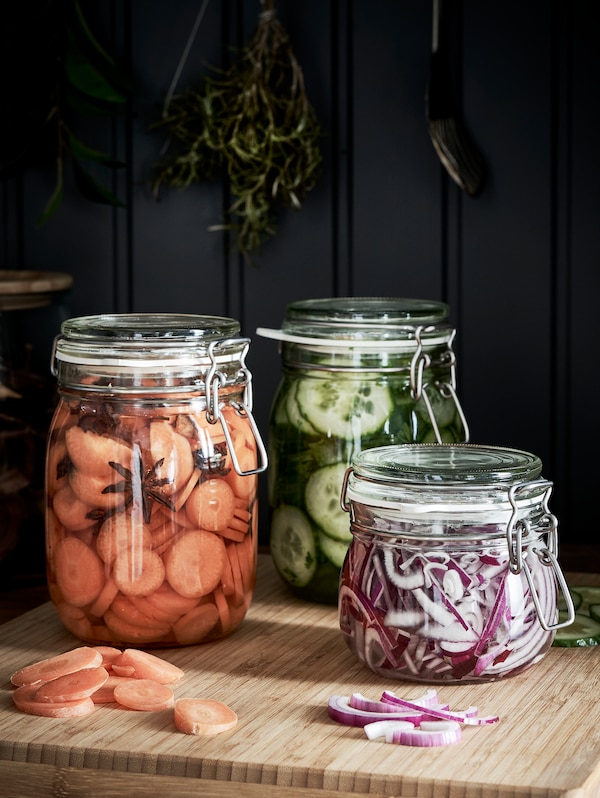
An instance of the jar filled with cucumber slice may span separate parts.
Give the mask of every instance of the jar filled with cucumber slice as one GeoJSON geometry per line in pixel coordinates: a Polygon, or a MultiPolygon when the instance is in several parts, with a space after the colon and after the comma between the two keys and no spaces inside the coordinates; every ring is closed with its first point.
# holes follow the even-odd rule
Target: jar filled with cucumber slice
{"type": "Polygon", "coordinates": [[[457,396],[453,344],[455,329],[447,322],[448,306],[441,302],[416,299],[367,297],[314,299],[289,304],[281,330],[259,328],[256,333],[279,341],[283,375],[272,405],[269,430],[269,456],[270,550],[277,570],[294,594],[306,600],[336,605],[340,572],[351,537],[347,514],[340,507],[340,493],[345,471],[355,454],[364,449],[385,445],[421,442],[448,443],[468,441],[468,427],[457,396]]]}

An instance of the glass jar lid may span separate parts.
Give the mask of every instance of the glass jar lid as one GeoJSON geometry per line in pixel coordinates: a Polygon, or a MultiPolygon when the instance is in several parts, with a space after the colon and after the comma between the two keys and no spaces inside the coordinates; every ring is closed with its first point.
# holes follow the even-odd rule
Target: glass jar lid
{"type": "Polygon", "coordinates": [[[476,515],[482,520],[491,521],[509,518],[516,504],[523,507],[538,505],[552,484],[541,477],[542,463],[538,457],[525,451],[502,447],[458,443],[454,444],[411,444],[384,446],[364,450],[355,455],[348,470],[342,492],[342,505],[355,502],[412,518],[433,519],[450,517],[457,518],[476,515]]]}
{"type": "Polygon", "coordinates": [[[197,344],[235,335],[239,332],[239,323],[232,318],[189,314],[133,313],[129,314],[107,314],[72,318],[64,321],[61,328],[64,336],[73,340],[84,340],[89,344],[104,343],[108,340],[125,343],[130,342],[145,342],[153,345],[159,343],[197,344]]]}
{"type": "Polygon", "coordinates": [[[509,448],[471,444],[408,444],[382,447],[362,451],[353,458],[354,472],[358,477],[388,485],[393,484],[428,484],[453,485],[457,486],[507,484],[538,478],[543,465],[538,457],[527,452],[509,448]]]}
{"type": "Polygon", "coordinates": [[[408,341],[414,348],[417,329],[422,339],[439,338],[439,325],[447,320],[449,309],[445,303],[431,300],[391,297],[338,297],[297,301],[288,305],[281,330],[258,329],[257,334],[291,343],[327,346],[339,345],[376,346],[387,344],[397,345],[408,341]]]}
{"type": "Polygon", "coordinates": [[[61,334],[56,341],[55,352],[56,361],[75,364],[95,365],[106,365],[152,369],[162,365],[185,364],[206,364],[239,360],[241,351],[248,345],[248,339],[233,337],[239,333],[239,323],[233,318],[188,314],[142,313],[110,314],[70,318],[61,324],[61,334]]]}

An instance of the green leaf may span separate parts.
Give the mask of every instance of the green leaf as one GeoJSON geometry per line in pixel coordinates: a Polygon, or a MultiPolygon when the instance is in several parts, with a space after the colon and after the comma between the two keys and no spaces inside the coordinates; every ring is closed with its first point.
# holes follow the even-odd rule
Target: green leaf
{"type": "Polygon", "coordinates": [[[91,62],[110,84],[125,94],[130,95],[134,92],[134,85],[128,76],[124,74],[113,57],[107,53],[91,30],[83,14],[80,3],[75,0],[73,7],[73,25],[71,31],[74,42],[84,57],[91,62]]]}
{"type": "Polygon", "coordinates": [[[125,207],[124,203],[118,199],[115,195],[103,186],[88,173],[77,160],[73,159],[73,171],[76,185],[83,196],[90,201],[97,203],[110,205],[116,207],[125,207]]]}
{"type": "Polygon", "coordinates": [[[124,103],[126,99],[125,95],[118,91],[110,82],[83,54],[74,41],[74,37],[70,34],[65,60],[65,66],[68,77],[73,86],[85,95],[102,100],[115,103],[124,103]]]}
{"type": "Polygon", "coordinates": [[[57,182],[55,188],[44,209],[41,215],[38,219],[38,225],[42,225],[56,213],[62,202],[64,190],[63,189],[63,182],[61,174],[57,175],[57,182]]]}
{"type": "Polygon", "coordinates": [[[74,86],[67,84],[65,94],[65,103],[69,109],[78,114],[90,117],[115,118],[122,116],[124,110],[121,104],[112,103],[85,95],[78,91],[74,86]]]}
{"type": "Polygon", "coordinates": [[[76,137],[69,131],[67,134],[68,143],[73,156],[82,160],[96,162],[112,168],[122,168],[126,163],[113,159],[105,153],[90,147],[76,137]]]}
{"type": "Polygon", "coordinates": [[[88,42],[99,55],[109,64],[113,66],[115,65],[115,61],[102,47],[90,29],[84,16],[79,2],[75,0],[74,4],[75,18],[78,23],[80,29],[88,42]]]}

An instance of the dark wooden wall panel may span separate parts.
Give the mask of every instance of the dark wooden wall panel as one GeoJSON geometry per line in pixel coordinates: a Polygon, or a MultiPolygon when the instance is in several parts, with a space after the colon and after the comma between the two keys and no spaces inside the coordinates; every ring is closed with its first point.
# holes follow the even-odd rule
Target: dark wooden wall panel
{"type": "Polygon", "coordinates": [[[352,222],[353,288],[356,295],[394,295],[443,299],[443,274],[440,256],[440,199],[439,184],[440,166],[430,142],[425,113],[425,93],[431,44],[431,10],[428,3],[388,3],[354,3],[353,38],[353,188],[352,222]]]}
{"type": "Polygon", "coordinates": [[[464,33],[464,75],[477,75],[467,85],[464,101],[465,113],[489,164],[488,182],[483,195],[476,199],[462,198],[462,293],[459,324],[461,345],[461,380],[474,440],[522,447],[545,455],[550,423],[548,396],[550,379],[548,351],[551,317],[549,272],[551,235],[550,174],[550,51],[549,18],[541,17],[532,3],[518,9],[502,3],[487,7],[472,2],[464,11],[471,12],[464,33]],[[535,57],[530,52],[536,36],[535,57]]]}
{"type": "MultiPolygon", "coordinates": [[[[29,171],[22,180],[4,181],[0,195],[2,268],[45,268],[70,271],[76,282],[68,300],[72,315],[125,310],[195,312],[234,315],[252,341],[248,363],[254,374],[256,419],[266,436],[269,408],[281,373],[276,343],[255,337],[256,326],[279,326],[287,304],[295,299],[341,294],[393,294],[446,300],[456,323],[459,391],[476,440],[530,449],[543,457],[545,474],[556,482],[552,506],[561,520],[561,539],[568,543],[596,543],[592,457],[600,442],[596,421],[599,384],[594,358],[600,336],[598,156],[600,61],[594,39],[592,0],[543,2],[454,0],[454,70],[460,82],[465,120],[489,163],[488,185],[476,200],[463,195],[441,168],[428,137],[424,108],[431,39],[430,2],[385,0],[279,0],[277,7],[305,74],[307,90],[323,125],[323,173],[301,211],[281,214],[277,236],[250,265],[229,249],[226,236],[208,231],[231,200],[220,183],[164,192],[158,204],[151,196],[148,181],[165,136],[148,128],[157,116],[202,3],[198,0],[102,0],[85,7],[103,40],[132,69],[137,89],[127,115],[113,122],[85,122],[89,142],[128,162],[111,183],[128,208],[116,210],[84,202],[69,185],[61,212],[41,229],[35,222],[52,188],[51,171],[29,171]]],[[[178,85],[182,89],[209,64],[224,67],[255,26],[259,0],[210,0],[178,85]]],[[[266,541],[266,513],[263,509],[261,534],[266,541]]]]}

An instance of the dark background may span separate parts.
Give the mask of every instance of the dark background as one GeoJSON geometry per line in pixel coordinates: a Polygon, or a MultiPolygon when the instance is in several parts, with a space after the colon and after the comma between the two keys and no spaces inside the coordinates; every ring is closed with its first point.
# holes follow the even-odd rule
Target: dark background
{"type": "MultiPolygon", "coordinates": [[[[461,84],[464,117],[488,164],[488,179],[483,195],[473,199],[459,190],[442,169],[428,137],[424,102],[431,41],[432,4],[424,0],[278,0],[277,9],[303,68],[308,93],[324,128],[322,177],[301,211],[281,214],[277,236],[252,266],[229,249],[226,235],[206,230],[230,203],[225,184],[212,183],[152,198],[148,183],[165,136],[152,130],[203,0],[101,0],[82,4],[98,37],[131,73],[137,90],[124,116],[114,120],[83,120],[80,129],[87,142],[127,162],[113,177],[112,188],[128,207],[118,209],[87,202],[67,183],[62,209],[42,227],[36,222],[53,186],[51,169],[35,168],[0,183],[0,267],[59,270],[73,274],[74,286],[67,299],[69,315],[131,311],[193,312],[234,316],[252,341],[248,363],[254,375],[255,415],[265,437],[269,408],[280,376],[277,344],[255,336],[256,326],[279,327],[288,301],[338,295],[392,295],[445,300],[457,329],[458,387],[475,442],[513,446],[539,454],[544,463],[544,475],[556,483],[550,507],[559,517],[561,543],[586,545],[597,552],[598,373],[596,360],[600,336],[598,199],[600,132],[598,104],[600,73],[593,0],[517,0],[452,2],[454,71],[461,84]]],[[[182,89],[209,65],[224,66],[256,26],[259,0],[210,0],[178,85],[182,89]]],[[[267,513],[263,511],[261,536],[267,541],[267,513]]],[[[28,54],[13,69],[26,71],[28,54]]]]}

